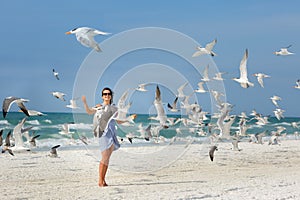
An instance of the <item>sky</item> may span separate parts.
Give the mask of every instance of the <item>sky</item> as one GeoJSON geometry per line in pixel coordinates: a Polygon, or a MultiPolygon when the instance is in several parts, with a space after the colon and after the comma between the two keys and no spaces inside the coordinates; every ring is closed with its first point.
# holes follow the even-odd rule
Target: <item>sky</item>
{"type": "MultiPolygon", "coordinates": [[[[91,106],[101,101],[100,95],[101,89],[105,86],[117,89],[114,99],[115,103],[130,83],[142,83],[146,80],[151,83],[147,93],[132,92],[128,101],[133,103],[130,112],[135,113],[153,113],[154,92],[157,84],[156,75],[160,75],[159,80],[174,82],[175,87],[182,84],[187,80],[191,89],[195,89],[201,76],[186,59],[167,50],[146,48],[137,50],[132,50],[118,56],[107,66],[101,66],[102,60],[109,51],[117,53],[126,47],[126,41],[122,41],[118,47],[116,40],[129,31],[150,27],[155,27],[180,33],[193,42],[203,46],[217,38],[217,43],[213,50],[218,54],[213,58],[206,56],[207,60],[221,72],[225,72],[223,86],[226,93],[226,101],[234,105],[233,113],[238,114],[242,112],[250,113],[253,109],[265,115],[272,115],[275,107],[269,98],[275,94],[282,98],[278,105],[285,111],[284,116],[300,117],[300,108],[298,104],[300,97],[300,91],[292,87],[300,77],[300,23],[299,1],[279,1],[275,0],[259,1],[155,1],[87,1],[81,1],[74,3],[70,1],[57,1],[45,2],[30,0],[26,1],[3,1],[0,9],[1,35],[0,60],[1,71],[0,76],[1,93],[0,100],[11,95],[31,100],[25,104],[28,109],[37,110],[43,112],[72,112],[65,107],[70,99],[86,94],[82,91],[74,96],[74,88],[86,63],[95,56],[97,57],[97,67],[106,69],[104,75],[93,74],[98,81],[95,85],[92,79],[86,78],[81,88],[92,89],[94,95],[88,96],[88,102],[91,106]],[[95,40],[103,47],[103,52],[99,53],[81,45],[76,39],[74,35],[66,35],[65,32],[77,27],[89,26],[112,34],[105,36],[96,36],[95,40]],[[254,83],[254,87],[243,89],[235,82],[230,79],[239,76],[239,65],[246,48],[249,52],[248,67],[249,80],[254,83]],[[264,80],[265,87],[261,88],[252,74],[260,72],[267,74],[272,77],[264,80]],[[277,56],[272,53],[287,45],[292,45],[289,49],[295,55],[285,56],[277,56]],[[60,91],[66,94],[66,103],[54,98],[49,92],[60,91]],[[152,74],[147,72],[148,67],[157,67],[164,72],[152,74]],[[60,81],[56,80],[51,72],[53,68],[60,73],[60,81]],[[154,82],[148,79],[153,76],[154,82]],[[178,73],[171,76],[167,74],[178,73]]],[[[209,94],[196,94],[195,98],[205,111],[211,112],[211,98],[209,94]]],[[[172,103],[175,97],[174,90],[162,84],[163,103],[172,103]]],[[[158,34],[150,36],[159,43],[165,39],[158,34]]],[[[190,49],[191,55],[195,50],[195,46],[190,49]]],[[[195,66],[201,71],[204,66],[195,66]]],[[[18,110],[15,105],[10,109],[18,110]]],[[[181,41],[174,39],[174,44],[181,41]]],[[[130,45],[136,45],[133,40],[130,45]]],[[[81,101],[77,104],[82,107],[81,101]]]]}

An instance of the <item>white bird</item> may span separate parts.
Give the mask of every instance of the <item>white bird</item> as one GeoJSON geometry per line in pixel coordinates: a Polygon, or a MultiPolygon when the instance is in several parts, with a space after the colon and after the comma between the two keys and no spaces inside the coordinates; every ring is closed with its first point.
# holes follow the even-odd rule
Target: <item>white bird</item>
{"type": "Polygon", "coordinates": [[[203,73],[203,78],[201,80],[205,82],[211,81],[210,80],[210,79],[208,75],[208,73],[209,65],[207,65],[204,70],[203,73]]]}
{"type": "Polygon", "coordinates": [[[138,91],[145,92],[149,90],[145,89],[145,86],[150,85],[147,83],[142,83],[144,84],[139,84],[137,88],[134,89],[138,91]]]}
{"type": "Polygon", "coordinates": [[[295,84],[294,88],[299,89],[300,89],[300,80],[299,78],[296,82],[296,86],[295,84]]]}
{"type": "Polygon", "coordinates": [[[157,118],[158,118],[161,125],[164,126],[166,125],[167,117],[164,110],[161,97],[161,92],[158,85],[157,84],[156,90],[154,104],[155,107],[157,112],[157,118]]]}
{"type": "Polygon", "coordinates": [[[58,81],[59,79],[59,74],[56,70],[55,72],[55,69],[51,70],[53,71],[53,74],[58,81]]]}
{"type": "Polygon", "coordinates": [[[32,116],[41,116],[45,115],[45,114],[39,111],[33,110],[28,110],[29,115],[32,116]]]}
{"type": "Polygon", "coordinates": [[[73,124],[75,124],[73,122],[71,123],[65,123],[63,124],[60,132],[59,133],[59,134],[64,135],[69,135],[72,139],[72,134],[76,132],[74,132],[70,131],[70,126],[68,125],[73,124]]]}
{"type": "Polygon", "coordinates": [[[224,95],[224,94],[218,91],[214,90],[210,90],[210,91],[218,105],[221,105],[222,104],[222,100],[220,99],[222,95],[223,97],[224,95]]]}
{"type": "Polygon", "coordinates": [[[78,107],[76,102],[77,98],[76,99],[72,99],[70,100],[70,104],[65,106],[68,108],[74,109],[78,109],[81,107],[78,107]]]}
{"type": "Polygon", "coordinates": [[[277,119],[280,120],[282,118],[284,118],[283,113],[286,111],[279,108],[277,108],[273,111],[277,119]]]}
{"type": "Polygon", "coordinates": [[[213,39],[213,41],[209,43],[204,47],[199,46],[196,48],[197,50],[192,56],[192,57],[196,57],[201,55],[208,54],[212,56],[215,56],[216,55],[212,50],[214,46],[217,42],[216,38],[214,41],[213,39]]]}
{"type": "Polygon", "coordinates": [[[10,96],[12,97],[7,97],[4,99],[2,109],[4,119],[5,118],[7,114],[8,111],[9,113],[10,108],[13,103],[16,103],[21,110],[28,116],[30,116],[27,109],[26,108],[23,103],[26,102],[30,101],[29,100],[16,97],[14,97],[10,96]]]}
{"type": "Polygon", "coordinates": [[[281,100],[281,97],[274,95],[275,96],[271,97],[270,98],[273,104],[277,107],[279,107],[278,103],[276,102],[281,100]]]}
{"type": "Polygon", "coordinates": [[[183,89],[187,86],[188,82],[185,83],[178,88],[177,90],[178,94],[177,97],[182,98],[186,97],[185,96],[184,92],[183,94],[183,89]]]}
{"type": "Polygon", "coordinates": [[[141,137],[145,139],[146,141],[150,141],[148,140],[152,137],[151,133],[150,129],[151,131],[151,124],[149,125],[148,126],[145,130],[142,125],[143,124],[139,124],[138,127],[137,133],[138,132],[139,132],[141,137]]]}
{"type": "Polygon", "coordinates": [[[294,128],[300,129],[299,128],[299,127],[297,123],[298,122],[291,122],[291,126],[294,128]]]}
{"type": "Polygon", "coordinates": [[[213,78],[215,80],[222,81],[225,79],[221,76],[227,72],[218,72],[218,74],[217,72],[213,78]]]}
{"type": "Polygon", "coordinates": [[[285,55],[283,56],[295,54],[293,53],[288,51],[288,47],[289,48],[293,45],[288,45],[290,46],[282,48],[278,51],[277,51],[273,53],[278,56],[281,55],[285,55]]]}
{"type": "Polygon", "coordinates": [[[239,83],[240,83],[241,87],[246,88],[250,87],[249,86],[253,87],[254,85],[254,84],[248,81],[247,72],[247,64],[248,54],[248,50],[246,49],[245,53],[242,60],[241,59],[240,68],[240,78],[233,78],[233,80],[239,83]]]}
{"type": "Polygon", "coordinates": [[[264,88],[263,78],[268,78],[271,76],[261,73],[256,73],[252,75],[255,76],[256,76],[259,83],[262,88],[264,88]]]}
{"type": "Polygon", "coordinates": [[[167,107],[168,107],[170,112],[179,112],[179,108],[178,110],[177,105],[178,97],[176,97],[172,105],[171,106],[168,102],[167,107]]]}
{"type": "Polygon", "coordinates": [[[105,32],[97,30],[93,28],[85,27],[79,27],[81,28],[76,28],[65,33],[68,34],[74,34],[76,35],[76,39],[84,46],[92,48],[99,52],[103,51],[101,49],[95,40],[94,41],[94,36],[99,35],[109,35],[110,33],[105,32]]]}
{"type": "Polygon", "coordinates": [[[198,88],[195,90],[193,90],[197,93],[205,93],[208,91],[206,90],[205,90],[203,85],[204,83],[205,82],[200,82],[196,85],[198,85],[198,88]]]}
{"type": "Polygon", "coordinates": [[[63,101],[67,101],[64,99],[64,96],[67,95],[61,92],[51,92],[51,93],[54,97],[63,101]]]}
{"type": "Polygon", "coordinates": [[[25,116],[14,128],[13,131],[13,137],[15,141],[15,146],[11,148],[13,149],[11,150],[18,151],[26,151],[30,150],[30,149],[24,146],[23,135],[23,133],[33,128],[32,126],[27,128],[23,128],[24,123],[25,125],[26,118],[25,116]]]}

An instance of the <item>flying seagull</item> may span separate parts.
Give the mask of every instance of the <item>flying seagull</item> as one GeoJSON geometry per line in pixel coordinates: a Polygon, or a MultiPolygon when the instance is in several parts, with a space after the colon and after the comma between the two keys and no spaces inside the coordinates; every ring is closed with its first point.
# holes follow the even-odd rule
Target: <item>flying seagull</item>
{"type": "Polygon", "coordinates": [[[59,73],[56,71],[54,70],[56,69],[52,69],[53,73],[53,74],[58,81],[59,79],[59,75],[58,77],[59,73]]]}
{"type": "Polygon", "coordinates": [[[78,28],[74,28],[74,29],[67,32],[65,33],[68,34],[75,34],[76,36],[77,41],[78,41],[84,46],[89,47],[94,49],[98,52],[101,52],[102,50],[94,39],[94,36],[99,35],[107,35],[111,34],[109,33],[94,29],[95,28],[84,27],[80,27],[78,28]]]}
{"type": "Polygon", "coordinates": [[[64,99],[65,94],[61,92],[51,92],[51,93],[54,97],[63,101],[67,101],[64,99]]]}
{"type": "Polygon", "coordinates": [[[209,156],[211,161],[213,161],[214,157],[214,152],[218,150],[217,145],[216,147],[215,145],[211,147],[209,151],[209,156]]]}
{"type": "Polygon", "coordinates": [[[179,108],[178,110],[177,105],[178,97],[176,97],[172,105],[171,105],[168,103],[167,105],[169,109],[169,111],[174,112],[179,112],[179,108]]]}
{"type": "Polygon", "coordinates": [[[5,118],[7,114],[8,111],[9,113],[10,108],[13,103],[17,103],[18,107],[28,116],[30,116],[27,109],[26,108],[23,103],[26,102],[30,101],[29,100],[16,97],[14,97],[10,96],[12,97],[7,97],[4,99],[2,109],[3,113],[3,117],[5,118]]]}
{"type": "Polygon", "coordinates": [[[246,49],[245,53],[241,61],[240,66],[240,78],[233,78],[233,80],[239,83],[240,83],[241,87],[246,88],[250,87],[249,86],[253,87],[254,85],[254,84],[248,81],[247,72],[247,65],[248,53],[248,49],[246,49]]]}
{"type": "Polygon", "coordinates": [[[293,45],[289,45],[289,46],[282,48],[278,51],[274,52],[274,54],[278,56],[280,55],[287,56],[285,55],[290,55],[295,54],[290,52],[289,53],[288,48],[289,48],[293,45]]]}
{"type": "Polygon", "coordinates": [[[264,85],[263,78],[268,78],[271,76],[261,73],[256,73],[252,75],[257,77],[257,80],[262,88],[264,88],[264,85]]]}
{"type": "Polygon", "coordinates": [[[214,40],[206,45],[205,47],[201,47],[199,46],[195,49],[197,50],[192,56],[192,57],[196,57],[201,55],[208,54],[212,56],[216,56],[216,55],[212,50],[214,46],[217,42],[216,38],[215,40],[214,40]]]}

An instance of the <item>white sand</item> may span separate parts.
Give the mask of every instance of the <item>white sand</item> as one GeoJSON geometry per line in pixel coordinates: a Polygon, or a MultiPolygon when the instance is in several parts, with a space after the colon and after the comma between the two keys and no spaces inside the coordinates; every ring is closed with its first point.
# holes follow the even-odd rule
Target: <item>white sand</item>
{"type": "MultiPolygon", "coordinates": [[[[98,162],[84,149],[70,150],[58,149],[59,158],[46,157],[47,152],[34,152],[18,153],[13,157],[6,153],[0,154],[1,184],[0,189],[2,199],[203,199],[207,200],[230,199],[300,199],[300,140],[283,140],[281,145],[260,145],[243,142],[239,144],[243,151],[231,151],[231,143],[220,143],[213,163],[209,159],[207,146],[195,143],[187,147],[185,152],[181,157],[171,164],[153,172],[137,173],[120,171],[119,163],[114,163],[113,159],[121,159],[123,163],[135,162],[132,157],[126,158],[129,147],[124,151],[122,147],[112,155],[112,162],[107,174],[106,180],[110,187],[99,188],[97,184],[98,178],[98,162]]],[[[145,157],[144,164],[150,164],[151,160],[145,157]]],[[[130,149],[134,151],[137,147],[130,149]]]]}

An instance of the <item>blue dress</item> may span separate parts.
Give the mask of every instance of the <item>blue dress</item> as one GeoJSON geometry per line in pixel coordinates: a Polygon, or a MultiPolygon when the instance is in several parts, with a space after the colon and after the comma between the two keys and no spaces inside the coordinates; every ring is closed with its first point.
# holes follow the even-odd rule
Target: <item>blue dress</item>
{"type": "Polygon", "coordinates": [[[120,145],[117,139],[116,132],[116,126],[115,128],[116,123],[114,119],[113,119],[117,113],[117,108],[114,106],[108,105],[107,105],[100,107],[96,112],[94,118],[94,134],[96,131],[99,137],[99,144],[101,152],[102,152],[110,148],[113,143],[114,146],[114,150],[120,149],[120,145]]]}

